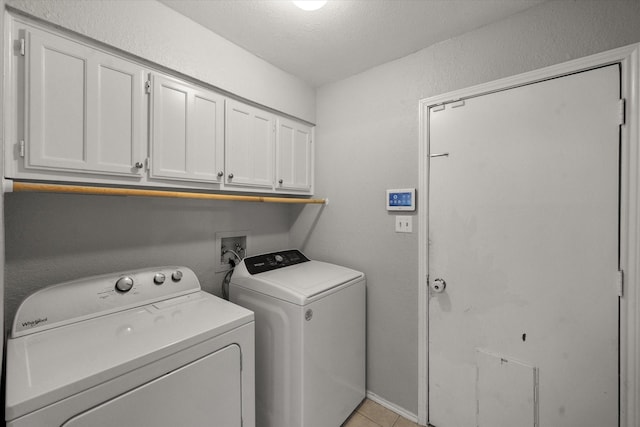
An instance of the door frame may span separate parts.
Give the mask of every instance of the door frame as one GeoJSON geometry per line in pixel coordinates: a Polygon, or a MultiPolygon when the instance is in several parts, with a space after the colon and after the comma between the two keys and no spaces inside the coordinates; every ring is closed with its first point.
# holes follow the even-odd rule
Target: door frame
{"type": "MultiPolygon", "coordinates": [[[[640,44],[634,44],[575,60],[428,98],[419,101],[419,187],[418,210],[419,232],[419,272],[418,288],[419,293],[418,358],[418,423],[425,426],[428,420],[428,341],[428,252],[429,126],[429,108],[447,103],[497,92],[606,65],[621,64],[621,95],[625,100],[625,123],[621,128],[620,235],[620,268],[624,273],[624,291],[620,301],[619,359],[620,379],[619,397],[620,401],[620,427],[634,427],[640,424],[640,317],[640,104],[640,44]]],[[[614,278],[612,278],[612,292],[614,292],[614,278]]]]}

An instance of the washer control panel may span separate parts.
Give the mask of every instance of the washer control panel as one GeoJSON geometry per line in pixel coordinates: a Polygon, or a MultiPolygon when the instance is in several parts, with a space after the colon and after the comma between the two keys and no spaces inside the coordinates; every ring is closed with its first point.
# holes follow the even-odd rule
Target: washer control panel
{"type": "Polygon", "coordinates": [[[253,275],[276,269],[310,261],[307,257],[297,250],[287,250],[285,251],[277,252],[248,257],[243,260],[248,272],[253,275]]]}
{"type": "Polygon", "coordinates": [[[200,291],[201,287],[195,273],[187,267],[179,266],[167,266],[148,269],[136,270],[114,273],[80,279],[47,287],[27,297],[19,307],[14,320],[11,336],[15,337],[124,310],[133,308],[200,291]]]}

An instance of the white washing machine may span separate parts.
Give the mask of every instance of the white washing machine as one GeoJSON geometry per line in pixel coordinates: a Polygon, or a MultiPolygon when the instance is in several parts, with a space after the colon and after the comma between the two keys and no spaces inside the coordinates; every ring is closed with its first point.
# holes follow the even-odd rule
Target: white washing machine
{"type": "Polygon", "coordinates": [[[365,344],[366,338],[365,277],[363,273],[333,264],[310,260],[296,249],[245,258],[235,269],[230,285],[230,300],[255,312],[256,328],[256,418],[258,427],[339,427],[365,397],[365,344]]]}
{"type": "Polygon", "coordinates": [[[48,287],[28,297],[18,310],[6,348],[6,422],[11,427],[63,426],[67,427],[178,426],[246,427],[255,425],[254,364],[254,319],[251,311],[201,291],[197,276],[187,267],[161,267],[92,277],[48,287]]]}

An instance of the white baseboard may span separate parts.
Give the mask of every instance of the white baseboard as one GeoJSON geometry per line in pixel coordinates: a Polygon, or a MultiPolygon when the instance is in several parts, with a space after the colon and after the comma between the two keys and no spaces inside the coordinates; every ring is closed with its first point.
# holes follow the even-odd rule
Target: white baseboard
{"type": "Polygon", "coordinates": [[[377,403],[411,421],[417,423],[417,415],[414,414],[388,401],[372,392],[367,389],[366,396],[367,398],[377,403]]]}

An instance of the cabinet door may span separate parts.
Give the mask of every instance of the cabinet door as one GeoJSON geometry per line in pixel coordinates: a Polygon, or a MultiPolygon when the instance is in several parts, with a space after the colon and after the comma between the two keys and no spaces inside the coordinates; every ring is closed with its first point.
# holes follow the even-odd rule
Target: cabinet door
{"type": "Polygon", "coordinates": [[[142,161],[144,70],[136,65],[73,41],[34,29],[27,32],[26,73],[26,108],[27,116],[25,134],[26,151],[25,168],[79,171],[124,175],[141,175],[135,164],[142,161]]]}
{"type": "Polygon", "coordinates": [[[278,125],[276,155],[276,189],[310,191],[311,189],[312,175],[312,127],[283,118],[278,118],[278,125]]]}
{"type": "Polygon", "coordinates": [[[222,177],[223,155],[223,140],[224,98],[217,94],[192,85],[159,75],[154,75],[152,95],[152,121],[153,119],[151,145],[152,157],[151,176],[159,178],[208,182],[220,182],[222,177]]]}
{"type": "Polygon", "coordinates": [[[227,100],[226,109],[225,167],[226,172],[225,183],[229,185],[239,185],[257,187],[264,189],[273,189],[275,119],[273,115],[257,108],[235,101],[227,100]]]}
{"type": "Polygon", "coordinates": [[[87,116],[95,122],[89,122],[90,152],[91,168],[101,171],[127,174],[144,172],[141,167],[145,157],[144,130],[146,120],[144,112],[146,108],[144,88],[145,78],[145,71],[137,65],[113,56],[102,54],[95,58],[96,63],[94,68],[91,59],[92,68],[97,69],[95,85],[89,81],[89,87],[96,90],[97,102],[90,104],[90,108],[97,108],[96,112],[87,116]]]}

